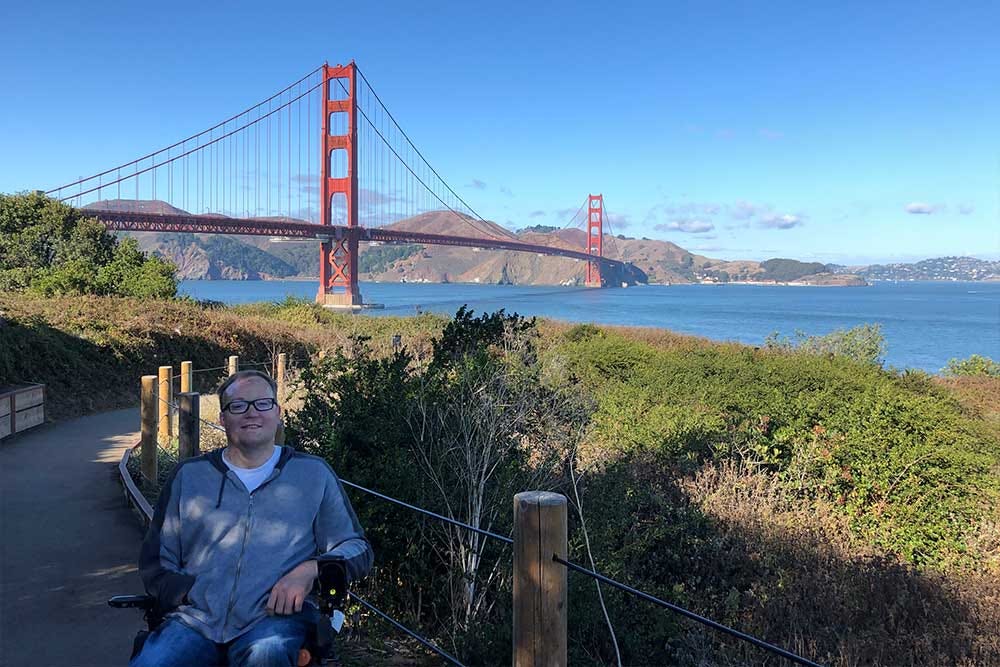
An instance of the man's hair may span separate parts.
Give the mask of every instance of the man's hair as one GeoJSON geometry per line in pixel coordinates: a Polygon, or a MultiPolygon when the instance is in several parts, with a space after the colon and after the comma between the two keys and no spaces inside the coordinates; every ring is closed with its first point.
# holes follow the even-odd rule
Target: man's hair
{"type": "Polygon", "coordinates": [[[243,370],[230,375],[220,386],[217,391],[219,401],[220,411],[224,406],[224,396],[229,387],[238,381],[253,378],[259,378],[265,380],[270,387],[275,398],[277,398],[277,387],[276,383],[270,376],[263,372],[258,370],[243,370]]]}

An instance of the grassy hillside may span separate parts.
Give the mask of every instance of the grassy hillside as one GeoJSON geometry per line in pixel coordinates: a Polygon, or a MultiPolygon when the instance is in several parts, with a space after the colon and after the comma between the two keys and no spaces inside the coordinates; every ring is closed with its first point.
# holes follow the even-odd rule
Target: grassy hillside
{"type": "MultiPolygon", "coordinates": [[[[297,443],[326,456],[345,477],[441,511],[461,506],[461,476],[444,486],[449,506],[414,459],[421,423],[444,436],[452,418],[490,397],[499,440],[514,443],[485,487],[497,499],[494,529],[509,530],[509,495],[518,484],[559,490],[573,498],[570,540],[571,558],[586,562],[582,515],[598,569],[647,591],[831,665],[991,665],[1000,663],[1000,378],[935,378],[919,373],[899,374],[836,355],[715,343],[664,331],[542,322],[513,332],[486,321],[337,315],[301,301],[212,309],[191,302],[96,298],[49,299],[0,295],[0,382],[46,381],[55,416],[136,403],[139,375],[188,358],[199,368],[221,366],[229,353],[264,362],[278,349],[301,361],[325,349],[328,354],[301,376],[314,392],[288,419],[297,443]],[[394,334],[401,335],[407,354],[391,356],[394,334]]],[[[433,554],[451,554],[440,533],[380,504],[359,501],[356,507],[380,555],[380,570],[367,584],[380,605],[430,633],[473,665],[509,662],[509,550],[486,551],[483,562],[498,564],[497,578],[477,580],[497,603],[458,627],[449,586],[465,580],[433,554]]],[[[625,665],[765,664],[763,655],[626,596],[604,591],[625,665]]],[[[614,653],[593,586],[571,574],[569,608],[572,664],[614,664],[614,653]]],[[[201,389],[208,392],[221,377],[205,376],[201,389]]]]}

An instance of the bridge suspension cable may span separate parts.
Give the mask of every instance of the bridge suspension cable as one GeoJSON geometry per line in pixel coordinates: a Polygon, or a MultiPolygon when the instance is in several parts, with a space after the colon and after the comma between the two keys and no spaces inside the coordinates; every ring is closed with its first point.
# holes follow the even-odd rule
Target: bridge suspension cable
{"type": "Polygon", "coordinates": [[[608,234],[610,243],[614,248],[614,252],[618,259],[624,259],[621,251],[617,245],[612,225],[612,215],[608,210],[606,200],[606,198],[604,198],[603,208],[604,222],[608,227],[608,234]]]}
{"type": "MultiPolygon", "coordinates": [[[[362,170],[362,178],[387,182],[388,194],[382,192],[382,198],[389,196],[390,210],[387,218],[392,222],[432,210],[431,201],[437,201],[454,215],[457,220],[492,238],[517,238],[512,233],[483,219],[441,176],[427,160],[385,105],[362,72],[358,69],[363,88],[358,95],[361,102],[358,106],[358,111],[368,126],[367,135],[358,142],[366,159],[364,163],[369,171],[362,170]],[[388,150],[389,155],[379,151],[378,141],[388,150]],[[440,192],[430,185],[435,181],[442,187],[440,192]],[[375,173],[370,172],[374,164],[375,173]]],[[[361,186],[361,195],[371,197],[374,188],[361,186]]],[[[344,95],[350,94],[342,80],[337,79],[344,95]]],[[[377,227],[385,224],[386,215],[379,219],[377,227]]]]}
{"type": "Polygon", "coordinates": [[[203,131],[190,136],[180,141],[141,157],[88,177],[83,178],[45,192],[50,195],[69,188],[78,186],[88,181],[101,178],[109,174],[138,164],[144,161],[188,143],[227,125],[236,120],[257,110],[264,105],[269,103],[295,88],[319,72],[321,68],[319,67],[295,82],[261,102],[248,108],[237,114],[203,131]]]}
{"type": "Polygon", "coordinates": [[[210,128],[140,158],[51,190],[47,194],[86,208],[123,213],[150,213],[162,216],[195,214],[234,218],[302,219],[315,221],[317,207],[314,138],[319,132],[314,108],[319,106],[317,91],[322,83],[320,67],[279,92],[210,128]],[[103,200],[104,193],[109,193],[114,199],[103,200]],[[87,201],[88,194],[100,201],[87,201]]]}

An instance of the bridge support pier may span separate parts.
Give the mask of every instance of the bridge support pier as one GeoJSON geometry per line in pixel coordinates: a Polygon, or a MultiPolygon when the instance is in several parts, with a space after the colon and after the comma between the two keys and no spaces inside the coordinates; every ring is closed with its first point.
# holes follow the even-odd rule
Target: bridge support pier
{"type": "Polygon", "coordinates": [[[355,230],[350,230],[342,237],[323,240],[321,247],[320,283],[316,301],[326,307],[352,309],[364,307],[357,279],[358,247],[358,236],[355,230]]]}
{"type": "MultiPolygon", "coordinates": [[[[599,258],[603,256],[603,194],[594,195],[590,194],[588,198],[587,241],[587,254],[599,258]]],[[[601,263],[597,260],[588,262],[586,272],[585,287],[600,288],[604,286],[601,273],[601,263]]]]}
{"type": "Polygon", "coordinates": [[[320,225],[333,226],[333,197],[342,196],[347,230],[338,227],[330,236],[323,239],[320,249],[320,282],[316,302],[326,307],[352,309],[363,307],[357,276],[359,231],[358,208],[358,194],[357,113],[357,69],[353,61],[345,66],[323,66],[322,104],[321,115],[320,225]],[[345,152],[347,174],[332,174],[331,162],[334,150],[345,152]],[[346,134],[332,135],[330,119],[333,114],[343,115],[346,120],[346,134]]]}

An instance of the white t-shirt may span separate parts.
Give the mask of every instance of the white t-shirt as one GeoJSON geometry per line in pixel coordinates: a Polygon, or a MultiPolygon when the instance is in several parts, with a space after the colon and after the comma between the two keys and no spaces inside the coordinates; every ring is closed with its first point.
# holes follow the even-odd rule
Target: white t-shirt
{"type": "Polygon", "coordinates": [[[274,445],[274,450],[269,458],[260,466],[256,468],[243,468],[236,466],[229,461],[224,451],[223,453],[223,460],[228,468],[234,472],[251,493],[264,482],[274,469],[280,456],[281,448],[274,445]]]}

